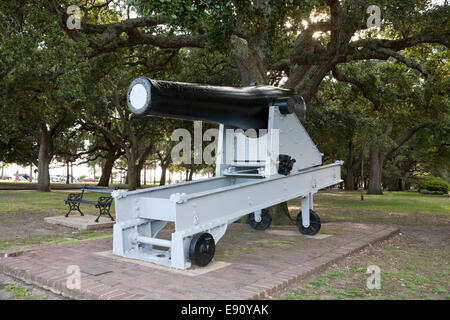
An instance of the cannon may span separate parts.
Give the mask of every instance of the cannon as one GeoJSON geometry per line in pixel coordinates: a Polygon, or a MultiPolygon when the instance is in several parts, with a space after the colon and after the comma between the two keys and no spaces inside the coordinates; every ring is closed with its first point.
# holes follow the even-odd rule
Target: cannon
{"type": "Polygon", "coordinates": [[[139,116],[150,115],[195,120],[202,120],[222,124],[231,128],[251,129],[258,129],[267,128],[268,122],[268,108],[273,105],[278,106],[282,113],[295,113],[301,119],[305,117],[306,107],[303,99],[292,90],[284,89],[271,86],[253,86],[240,88],[228,87],[209,86],[186,83],[151,80],[141,77],[132,81],[129,87],[127,98],[128,106],[133,113],[139,116]]]}
{"type": "Polygon", "coordinates": [[[249,226],[256,230],[265,230],[271,225],[271,216],[266,208],[301,196],[301,209],[296,220],[299,232],[305,235],[315,235],[321,228],[320,218],[313,208],[313,196],[318,190],[342,182],[340,172],[341,161],[322,166],[322,155],[302,125],[306,111],[304,100],[291,89],[255,85],[238,88],[152,80],[142,77],[132,80],[127,95],[128,108],[137,116],[155,116],[206,121],[219,124],[216,155],[216,177],[133,191],[118,190],[111,193],[115,201],[116,219],[113,234],[113,254],[125,257],[147,261],[179,269],[188,269],[191,265],[206,266],[213,259],[216,245],[225,233],[228,225],[247,215],[249,226]],[[170,240],[159,238],[158,234],[169,222],[173,222],[175,227],[170,240]]]}

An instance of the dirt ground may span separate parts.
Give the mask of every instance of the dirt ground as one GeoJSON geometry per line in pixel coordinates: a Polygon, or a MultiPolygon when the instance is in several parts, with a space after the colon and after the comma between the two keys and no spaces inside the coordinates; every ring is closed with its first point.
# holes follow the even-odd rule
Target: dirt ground
{"type": "Polygon", "coordinates": [[[45,222],[43,218],[49,215],[39,214],[27,215],[16,213],[6,213],[0,215],[0,239],[25,238],[31,238],[36,235],[60,235],[71,234],[74,230],[70,228],[58,225],[52,225],[45,222]]]}
{"type": "MultiPolygon", "coordinates": [[[[51,225],[44,221],[44,217],[48,216],[48,213],[37,210],[36,212],[13,212],[15,211],[4,212],[0,207],[0,239],[25,238],[29,238],[35,235],[39,235],[46,234],[55,235],[70,234],[73,230],[73,229],[61,226],[51,225]]],[[[26,201],[24,196],[18,192],[5,192],[0,191],[0,199],[12,200],[15,202],[26,201]]]]}
{"type": "Polygon", "coordinates": [[[440,248],[450,246],[450,227],[446,226],[441,227],[439,226],[400,226],[402,233],[411,238],[409,245],[412,247],[427,247],[440,248]]]}

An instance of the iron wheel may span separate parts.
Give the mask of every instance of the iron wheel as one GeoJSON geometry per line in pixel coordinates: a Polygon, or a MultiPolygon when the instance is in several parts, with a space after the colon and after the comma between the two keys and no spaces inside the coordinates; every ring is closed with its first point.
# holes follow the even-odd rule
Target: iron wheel
{"type": "Polygon", "coordinates": [[[249,214],[247,218],[247,220],[249,224],[253,229],[258,230],[266,230],[271,225],[272,219],[268,209],[263,209],[261,213],[261,221],[257,222],[255,218],[254,212],[249,214]]]}
{"type": "Polygon", "coordinates": [[[296,223],[298,227],[301,234],[306,235],[314,235],[318,233],[321,227],[321,223],[319,215],[314,211],[315,210],[310,209],[310,224],[307,228],[303,226],[302,221],[302,212],[300,211],[296,219],[296,223]]]}
{"type": "Polygon", "coordinates": [[[196,265],[201,266],[205,266],[210,263],[214,256],[215,250],[215,242],[213,237],[211,234],[204,232],[206,233],[199,233],[195,235],[191,241],[190,246],[190,250],[189,250],[191,262],[196,265]]]}

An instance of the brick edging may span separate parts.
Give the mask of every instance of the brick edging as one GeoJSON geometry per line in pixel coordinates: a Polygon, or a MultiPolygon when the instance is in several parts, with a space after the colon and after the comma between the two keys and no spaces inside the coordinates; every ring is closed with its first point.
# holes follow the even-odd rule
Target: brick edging
{"type": "Polygon", "coordinates": [[[15,270],[14,267],[5,266],[0,263],[0,272],[15,279],[23,282],[28,285],[32,285],[45,290],[69,299],[77,300],[96,299],[94,298],[86,298],[79,294],[74,294],[68,293],[62,290],[56,289],[54,285],[50,284],[48,280],[40,278],[42,282],[31,280],[29,275],[22,270],[15,270]]]}

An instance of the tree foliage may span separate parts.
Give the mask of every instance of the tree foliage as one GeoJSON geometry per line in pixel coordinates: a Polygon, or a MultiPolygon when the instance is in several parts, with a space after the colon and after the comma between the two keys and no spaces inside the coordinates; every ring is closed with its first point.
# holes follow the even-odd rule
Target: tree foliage
{"type": "MultiPolygon", "coordinates": [[[[2,2],[0,8],[3,23],[0,27],[0,161],[34,163],[40,167],[40,190],[49,190],[48,165],[52,159],[88,157],[85,161],[101,159],[104,169],[122,157],[128,162],[130,189],[139,186],[139,172],[147,159],[160,153],[171,128],[189,125],[174,121],[148,118],[136,119],[126,109],[125,93],[130,80],[140,75],[167,80],[238,86],[254,82],[295,88],[309,104],[307,128],[329,161],[345,159],[346,186],[356,188],[363,167],[371,166],[368,177],[377,193],[385,185],[396,185],[383,179],[392,172],[401,179],[409,172],[448,176],[448,153],[449,117],[448,84],[449,6],[434,4],[430,0],[376,1],[382,12],[380,29],[367,27],[367,2],[360,0],[261,0],[249,1],[217,0],[213,1],[193,0],[129,0],[20,0],[2,2]],[[67,21],[71,17],[67,10],[70,5],[78,5],[81,11],[81,29],[68,28],[67,21]]],[[[195,171],[201,168],[176,168],[195,171]]]]}

